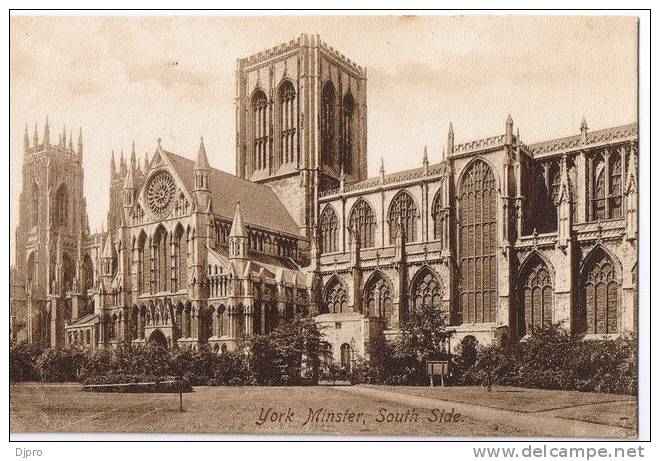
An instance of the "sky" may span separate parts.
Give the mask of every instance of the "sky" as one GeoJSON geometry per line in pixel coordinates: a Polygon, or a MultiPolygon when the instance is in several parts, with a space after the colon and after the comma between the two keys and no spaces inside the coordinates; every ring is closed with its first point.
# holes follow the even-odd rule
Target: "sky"
{"type": "Polygon", "coordinates": [[[495,16],[175,16],[11,16],[10,21],[10,222],[12,239],[18,216],[17,198],[20,192],[24,126],[28,123],[30,136],[37,122],[40,140],[47,115],[55,143],[63,126],[77,134],[80,126],[83,130],[85,190],[91,232],[103,227],[108,207],[110,153],[114,150],[118,161],[121,150],[127,156],[134,140],[139,159],[154,152],[159,137],[165,149],[194,159],[202,135],[211,166],[234,174],[235,137],[234,74],[236,60],[308,33],[321,35],[321,39],[367,69],[368,153],[368,176],[376,176],[382,156],[387,173],[420,166],[425,144],[432,163],[440,161],[449,123],[453,121],[456,143],[504,133],[506,117],[510,112],[525,144],[578,133],[582,116],[593,130],[637,121],[637,19],[625,17],[495,16]]]}

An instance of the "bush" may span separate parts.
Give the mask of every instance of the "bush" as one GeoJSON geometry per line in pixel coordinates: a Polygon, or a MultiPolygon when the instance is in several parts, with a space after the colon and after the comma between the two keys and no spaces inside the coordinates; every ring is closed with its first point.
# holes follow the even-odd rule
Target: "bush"
{"type": "Polygon", "coordinates": [[[35,381],[40,379],[38,371],[36,367],[36,360],[42,352],[38,347],[23,342],[19,343],[10,342],[10,382],[35,381]]]}
{"type": "Polygon", "coordinates": [[[47,349],[40,355],[36,361],[36,367],[42,380],[49,382],[66,382],[79,381],[81,372],[85,365],[87,355],[84,350],[78,348],[58,349],[47,349]]]}
{"type": "MultiPolygon", "coordinates": [[[[462,384],[481,384],[487,386],[495,384],[509,385],[521,387],[629,394],[637,394],[637,342],[633,337],[625,336],[613,341],[583,341],[581,337],[568,335],[557,325],[551,325],[533,331],[531,335],[526,341],[511,345],[482,347],[478,348],[477,357],[472,367],[459,366],[456,371],[461,372],[456,381],[462,384]]],[[[468,360],[464,357],[459,356],[454,361],[461,364],[468,360]]]]}

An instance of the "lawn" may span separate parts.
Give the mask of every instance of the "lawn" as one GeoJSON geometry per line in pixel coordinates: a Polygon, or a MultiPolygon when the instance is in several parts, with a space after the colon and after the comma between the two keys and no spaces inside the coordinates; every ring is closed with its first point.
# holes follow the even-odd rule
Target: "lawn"
{"type": "Polygon", "coordinates": [[[10,386],[10,432],[116,432],[153,433],[350,435],[449,436],[540,436],[539,430],[513,419],[492,418],[493,412],[516,411],[520,414],[546,414],[558,422],[576,420],[632,429],[636,419],[632,397],[495,387],[492,393],[480,388],[421,388],[376,386],[377,393],[366,387],[343,388],[321,387],[195,387],[194,392],[183,395],[184,413],[178,410],[178,394],[123,394],[82,392],[80,386],[36,383],[24,383],[10,386]],[[437,399],[437,411],[428,405],[405,404],[395,397],[401,394],[437,399]],[[451,414],[453,405],[459,406],[464,403],[475,405],[468,414],[451,414]]]}

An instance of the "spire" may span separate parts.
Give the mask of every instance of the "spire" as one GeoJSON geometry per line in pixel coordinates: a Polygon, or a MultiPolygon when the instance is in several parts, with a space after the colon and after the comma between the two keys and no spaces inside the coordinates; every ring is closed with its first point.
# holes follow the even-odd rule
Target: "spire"
{"type": "Polygon", "coordinates": [[[64,125],[62,133],[62,147],[65,148],[66,148],[66,126],[64,125]]]}
{"type": "Polygon", "coordinates": [[[27,152],[29,148],[29,144],[28,127],[27,123],[25,124],[24,139],[24,152],[27,152]]]}
{"type": "Polygon", "coordinates": [[[79,130],[78,141],[78,149],[77,153],[80,158],[82,158],[83,150],[83,144],[82,129],[80,126],[79,130]]]}
{"type": "Polygon", "coordinates": [[[114,154],[114,150],[112,150],[111,159],[111,166],[110,164],[111,172],[111,177],[114,177],[116,174],[115,158],[114,154]]]}
{"type": "Polygon", "coordinates": [[[425,144],[424,148],[423,159],[422,164],[423,162],[423,167],[425,172],[428,172],[429,161],[428,158],[427,146],[425,144]]]}
{"type": "Polygon", "coordinates": [[[136,158],[135,147],[135,143],[133,140],[132,145],[130,160],[130,167],[131,169],[135,169],[136,167],[136,158]]]}
{"type": "Polygon", "coordinates": [[[200,140],[200,144],[198,152],[196,161],[194,165],[194,170],[209,170],[209,165],[203,139],[203,136],[200,140]]]}
{"type": "Polygon", "coordinates": [[[135,190],[135,169],[132,161],[132,163],[130,167],[129,167],[127,175],[126,175],[123,187],[125,189],[135,190]]]}
{"type": "Polygon", "coordinates": [[[111,237],[109,234],[106,239],[102,257],[105,259],[111,259],[113,258],[112,245],[111,237]]]}
{"type": "Polygon", "coordinates": [[[235,214],[230,232],[229,237],[247,237],[247,234],[245,230],[240,210],[240,201],[237,201],[235,214]]]}
{"type": "Polygon", "coordinates": [[[341,191],[343,191],[345,187],[345,174],[343,166],[343,164],[342,163],[340,170],[340,175],[339,180],[340,184],[339,186],[341,191]]]}
{"type": "Polygon", "coordinates": [[[72,130],[70,130],[69,137],[69,150],[72,154],[74,152],[73,147],[73,137],[72,130]]]}
{"type": "Polygon", "coordinates": [[[123,176],[125,176],[127,171],[127,167],[126,162],[124,156],[123,149],[121,149],[120,154],[120,174],[123,176]]]}
{"type": "Polygon", "coordinates": [[[586,119],[583,115],[580,127],[581,135],[581,140],[583,144],[587,144],[587,136],[588,126],[586,120],[586,119]]]}
{"type": "Polygon", "coordinates": [[[454,148],[454,133],[453,124],[454,123],[450,122],[449,127],[447,141],[447,151],[450,156],[453,152],[454,148]]]}
{"type": "Polygon", "coordinates": [[[43,142],[44,146],[48,146],[50,144],[50,140],[49,125],[48,116],[47,116],[45,125],[44,132],[43,142]]]}
{"type": "Polygon", "coordinates": [[[384,160],[382,156],[381,157],[381,163],[379,171],[381,182],[381,183],[384,182],[385,173],[384,160]]]}
{"type": "Polygon", "coordinates": [[[37,126],[36,122],[34,126],[33,139],[33,147],[35,147],[35,149],[38,145],[38,135],[37,130],[37,126]]]}
{"type": "Polygon", "coordinates": [[[149,160],[148,152],[145,152],[144,165],[144,172],[147,173],[149,168],[150,161],[149,160]]]}

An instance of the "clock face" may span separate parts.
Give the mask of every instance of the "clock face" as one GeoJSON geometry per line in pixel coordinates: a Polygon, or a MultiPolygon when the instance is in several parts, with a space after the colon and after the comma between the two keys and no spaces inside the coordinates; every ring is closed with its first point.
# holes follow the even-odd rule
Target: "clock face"
{"type": "Polygon", "coordinates": [[[174,198],[176,186],[172,177],[167,171],[162,171],[157,173],[151,178],[146,191],[146,197],[149,208],[154,215],[159,218],[163,218],[167,216],[173,208],[175,200],[174,198]]]}

